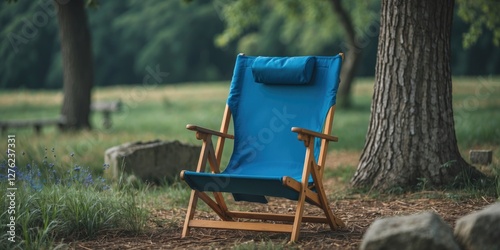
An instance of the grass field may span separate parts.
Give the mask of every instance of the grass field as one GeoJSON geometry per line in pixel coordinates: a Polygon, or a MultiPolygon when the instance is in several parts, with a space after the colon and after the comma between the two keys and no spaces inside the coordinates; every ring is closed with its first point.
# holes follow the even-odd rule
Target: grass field
{"type": "MultiPolygon", "coordinates": [[[[46,149],[55,149],[55,154],[50,153],[47,157],[58,157],[58,162],[64,165],[74,161],[99,173],[103,163],[103,154],[107,148],[130,141],[144,141],[157,139],[166,140],[177,140],[190,143],[197,143],[193,133],[185,129],[185,125],[189,123],[196,124],[211,128],[218,129],[228,91],[228,82],[219,83],[191,83],[163,86],[144,86],[96,88],[93,93],[93,100],[123,100],[124,108],[122,112],[113,115],[113,127],[108,130],[102,128],[102,118],[100,113],[93,114],[91,118],[94,129],[86,132],[71,134],[61,134],[53,127],[44,128],[42,135],[36,136],[31,128],[21,129],[10,129],[8,134],[17,134],[17,150],[26,154],[17,156],[20,164],[39,160],[46,156],[46,149]],[[75,157],[69,157],[73,152],[75,157]]],[[[460,149],[465,157],[470,149],[483,148],[495,148],[495,155],[499,157],[500,135],[500,78],[471,77],[454,79],[454,108],[456,132],[460,149]]],[[[337,109],[334,123],[333,134],[340,136],[340,141],[330,148],[336,150],[359,151],[363,148],[370,115],[370,106],[373,84],[373,79],[359,79],[354,88],[354,108],[347,110],[337,109]]],[[[20,90],[0,92],[0,119],[21,119],[58,118],[62,97],[61,91],[43,91],[20,90]]],[[[0,145],[2,151],[6,146],[6,142],[0,145]]]]}
{"type": "MultiPolygon", "coordinates": [[[[93,89],[93,100],[121,100],[124,104],[121,112],[112,115],[113,125],[112,129],[103,129],[101,113],[91,115],[94,130],[75,133],[61,133],[53,127],[44,128],[42,134],[37,137],[32,128],[20,129],[9,129],[8,134],[16,134],[16,159],[19,166],[39,166],[41,174],[29,176],[36,180],[29,185],[39,191],[38,185],[45,184],[44,176],[53,168],[67,179],[59,178],[51,183],[56,187],[18,198],[29,204],[25,211],[32,220],[24,219],[25,244],[20,247],[28,249],[49,248],[55,245],[55,238],[80,238],[73,234],[62,234],[73,231],[50,231],[55,228],[51,221],[67,220],[67,214],[73,214],[72,208],[79,207],[87,208],[82,217],[97,213],[107,216],[95,221],[90,217],[88,224],[64,224],[70,228],[80,228],[90,236],[109,228],[101,226],[109,224],[132,231],[142,230],[115,218],[132,216],[142,226],[148,213],[136,208],[150,207],[175,210],[186,206],[189,191],[184,185],[177,183],[164,189],[147,191],[146,187],[131,189],[120,184],[111,184],[112,193],[99,191],[104,187],[95,182],[97,176],[104,175],[104,150],[126,142],[156,140],[177,140],[188,143],[199,144],[192,132],[185,129],[185,125],[189,123],[215,129],[219,128],[229,86],[228,82],[190,83],[162,86],[124,86],[93,89]],[[30,213],[54,205],[48,201],[55,200],[66,201],[57,205],[60,212],[49,211],[30,213]],[[83,189],[77,198],[78,188],[87,185],[88,174],[93,176],[92,189],[83,189]],[[66,193],[59,188],[60,183],[71,184],[66,193]],[[115,207],[122,212],[116,214],[104,207],[115,207]],[[37,228],[35,237],[27,228],[37,228]],[[79,174],[75,177],[76,168],[79,174]]],[[[465,78],[455,78],[453,87],[455,127],[460,150],[466,161],[470,149],[491,149],[494,153],[494,166],[500,167],[500,78],[469,77],[465,78]]],[[[340,180],[339,184],[348,187],[348,182],[354,171],[363,146],[369,121],[373,79],[358,79],[353,91],[354,107],[348,110],[337,108],[333,131],[340,139],[338,143],[331,144],[330,149],[342,159],[336,169],[325,171],[326,177],[340,180]]],[[[0,120],[19,119],[58,118],[62,97],[61,91],[43,91],[18,90],[0,92],[0,120]]],[[[7,134],[1,134],[0,151],[7,152],[7,134]]],[[[223,162],[227,162],[230,152],[226,149],[223,162]]],[[[1,154],[0,162],[6,161],[6,154],[1,154]]]]}

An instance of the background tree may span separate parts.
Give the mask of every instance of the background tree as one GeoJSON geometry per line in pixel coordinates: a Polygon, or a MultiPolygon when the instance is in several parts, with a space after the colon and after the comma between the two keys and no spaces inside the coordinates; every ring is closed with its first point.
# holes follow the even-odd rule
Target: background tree
{"type": "Polygon", "coordinates": [[[341,75],[342,83],[339,88],[339,105],[345,108],[349,108],[352,106],[351,91],[356,71],[361,60],[361,56],[365,45],[360,44],[359,40],[361,39],[355,30],[351,15],[350,14],[343,5],[341,0],[331,0],[332,7],[338,18],[339,22],[343,28],[345,34],[346,46],[345,50],[347,57],[343,63],[341,75]]]}
{"type": "MultiPolygon", "coordinates": [[[[91,127],[89,120],[91,93],[93,82],[93,65],[90,32],[88,28],[87,17],[83,0],[58,1],[54,0],[53,2],[43,1],[39,2],[35,5],[28,5],[33,12],[16,20],[23,24],[7,25],[7,39],[10,46],[0,46],[0,54],[8,54],[9,61],[17,65],[16,61],[19,57],[25,55],[27,59],[36,56],[52,59],[51,46],[36,47],[38,53],[34,53],[27,47],[35,45],[34,40],[39,40],[40,34],[46,34],[40,30],[47,26],[52,27],[51,19],[55,16],[58,18],[62,60],[63,76],[63,87],[64,97],[60,116],[66,121],[64,128],[74,130],[91,127]],[[6,53],[11,45],[14,53],[6,53]]],[[[28,70],[38,76],[46,77],[50,63],[37,66],[38,71],[28,70]]],[[[5,72],[9,75],[16,74],[16,70],[11,70],[10,64],[5,72]]],[[[0,19],[4,22],[5,15],[2,14],[0,19]]],[[[6,2],[17,2],[14,0],[7,0],[6,2]]],[[[30,75],[24,72],[20,74],[30,75]]],[[[90,4],[95,4],[92,0],[90,4]]],[[[28,86],[33,83],[29,82],[28,86]]]]}
{"type": "Polygon", "coordinates": [[[90,129],[89,115],[90,115],[91,92],[93,85],[94,76],[90,32],[88,28],[87,16],[83,0],[71,0],[64,3],[60,3],[56,0],[54,2],[56,7],[59,26],[59,34],[61,45],[61,49],[63,73],[63,91],[64,97],[61,111],[61,115],[66,121],[64,128],[73,130],[82,129],[90,129]]]}
{"type": "Polygon", "coordinates": [[[451,30],[453,17],[454,1],[412,0],[408,1],[396,0],[382,0],[380,30],[374,91],[371,109],[370,123],[366,138],[366,143],[356,172],[352,180],[353,186],[362,186],[380,190],[389,190],[412,187],[422,180],[436,186],[451,184],[462,178],[475,178],[481,176],[479,172],[467,164],[460,155],[455,134],[452,103],[452,87],[450,63],[451,52],[450,47],[451,30]]]}

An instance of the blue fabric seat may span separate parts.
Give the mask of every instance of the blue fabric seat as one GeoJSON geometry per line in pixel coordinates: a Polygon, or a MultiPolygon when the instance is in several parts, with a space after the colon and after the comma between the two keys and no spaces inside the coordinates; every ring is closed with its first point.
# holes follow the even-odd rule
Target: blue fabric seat
{"type": "MultiPolygon", "coordinates": [[[[266,196],[282,197],[298,201],[301,193],[285,184],[285,178],[290,178],[301,184],[305,165],[308,146],[298,139],[297,134],[291,131],[293,126],[323,134],[327,120],[327,115],[335,105],[342,59],[341,55],[333,56],[273,57],[257,57],[238,55],[236,62],[227,103],[228,118],[232,115],[234,127],[234,143],[232,154],[227,166],[220,166],[224,170],[219,173],[219,166],[212,167],[212,172],[183,171],[181,177],[191,188],[199,192],[231,192],[236,201],[267,202],[266,196]]],[[[322,147],[323,138],[313,138],[312,157],[315,164],[320,160],[321,150],[326,154],[326,148],[322,147]]],[[[227,128],[215,135],[223,135],[220,140],[233,137],[226,134],[227,128]]],[[[314,183],[313,175],[307,177],[308,186],[314,183]]],[[[220,157],[221,153],[213,151],[214,158],[220,157]]],[[[196,131],[204,135],[208,131],[196,131]]],[[[199,166],[199,170],[204,170],[204,166],[199,166]]],[[[316,192],[315,188],[310,191],[316,192]]]]}

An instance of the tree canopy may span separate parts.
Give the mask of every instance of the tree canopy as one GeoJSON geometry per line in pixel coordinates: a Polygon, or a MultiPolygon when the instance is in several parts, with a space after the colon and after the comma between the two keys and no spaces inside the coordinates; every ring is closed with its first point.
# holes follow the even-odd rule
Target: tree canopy
{"type": "MultiPolygon", "coordinates": [[[[232,1],[219,0],[173,1],[151,0],[146,4],[139,1],[125,0],[121,1],[100,1],[97,7],[87,8],[93,49],[95,85],[135,84],[143,82],[148,68],[168,72],[168,76],[161,79],[161,83],[193,81],[228,80],[231,76],[235,55],[240,52],[255,55],[335,54],[343,49],[342,33],[334,18],[324,6],[328,1],[279,1],[244,0],[232,1]],[[249,22],[245,27],[231,24],[234,18],[249,22]],[[255,4],[249,7],[244,4],[255,4]]],[[[39,1],[18,1],[12,5],[5,1],[0,1],[0,56],[2,60],[0,67],[0,88],[58,88],[62,86],[62,67],[55,11],[50,0],[39,1]]],[[[464,21],[455,17],[452,35],[452,72],[456,75],[473,75],[500,74],[500,49],[491,41],[498,41],[498,31],[491,31],[490,26],[498,28],[498,2],[493,0],[470,1],[458,0],[456,14],[461,15],[461,7],[473,3],[474,14],[464,21]],[[470,27],[481,27],[476,43],[464,49],[462,45],[462,37],[470,27]],[[481,21],[481,13],[489,13],[494,16],[496,21],[481,21]],[[469,24],[472,19],[480,24],[469,24]]],[[[343,1],[354,18],[355,25],[363,34],[363,27],[373,22],[378,25],[378,3],[343,1]]],[[[357,75],[374,76],[377,41],[377,34],[369,37],[357,75]]]]}
{"type": "Polygon", "coordinates": [[[484,28],[485,28],[493,33],[492,41],[496,46],[500,46],[500,16],[497,14],[500,13],[500,2],[493,0],[457,0],[458,6],[458,16],[464,21],[470,25],[468,31],[463,36],[463,46],[467,48],[475,44],[483,33],[484,28]]]}
{"type": "MultiPolygon", "coordinates": [[[[216,41],[219,46],[224,46],[236,41],[238,50],[259,54],[281,55],[286,54],[320,54],[331,55],[338,51],[345,50],[343,44],[345,33],[339,23],[338,18],[332,12],[332,7],[329,1],[303,1],[295,0],[285,1],[239,0],[225,4],[222,9],[222,15],[226,25],[225,31],[217,36],[216,41]],[[281,45],[278,50],[276,50],[277,45],[281,45]],[[266,44],[270,46],[261,46],[266,44]]],[[[371,2],[362,2],[356,3],[349,1],[343,1],[345,6],[353,18],[355,29],[362,33],[371,24],[378,22],[378,4],[371,2]]],[[[377,36],[372,34],[372,38],[377,36]]]]}

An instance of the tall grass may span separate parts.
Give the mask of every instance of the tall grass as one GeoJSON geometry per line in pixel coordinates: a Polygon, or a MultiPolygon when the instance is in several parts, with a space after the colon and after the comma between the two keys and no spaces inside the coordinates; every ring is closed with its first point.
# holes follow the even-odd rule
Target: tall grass
{"type": "MultiPolygon", "coordinates": [[[[41,163],[34,161],[30,164],[16,167],[15,194],[15,209],[11,205],[10,200],[3,198],[0,202],[0,207],[3,208],[0,218],[2,222],[11,221],[11,215],[16,219],[15,238],[9,239],[11,235],[3,233],[0,237],[0,249],[49,249],[62,245],[62,239],[66,240],[90,238],[108,230],[120,230],[136,232],[141,231],[145,226],[148,216],[148,210],[143,206],[145,193],[126,187],[120,189],[108,185],[104,179],[92,175],[88,168],[76,165],[67,170],[44,159],[41,163]]],[[[5,190],[10,187],[6,175],[0,175],[0,189],[5,190]]],[[[0,173],[7,173],[8,164],[3,160],[0,164],[0,173]]]]}

